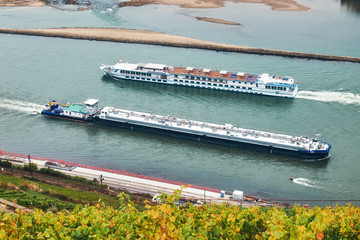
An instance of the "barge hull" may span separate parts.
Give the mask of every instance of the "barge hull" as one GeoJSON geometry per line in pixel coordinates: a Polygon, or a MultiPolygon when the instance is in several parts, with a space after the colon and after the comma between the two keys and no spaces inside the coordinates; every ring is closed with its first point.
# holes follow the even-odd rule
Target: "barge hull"
{"type": "Polygon", "coordinates": [[[199,134],[176,131],[168,129],[151,127],[128,122],[124,121],[116,121],[99,118],[94,118],[93,122],[114,127],[118,127],[129,130],[142,132],[149,133],[183,139],[225,146],[244,149],[261,152],[267,153],[287,156],[311,160],[327,159],[330,156],[328,152],[313,152],[293,150],[275,147],[270,145],[261,145],[239,141],[234,140],[230,140],[218,137],[213,136],[209,136],[205,134],[199,134]]]}

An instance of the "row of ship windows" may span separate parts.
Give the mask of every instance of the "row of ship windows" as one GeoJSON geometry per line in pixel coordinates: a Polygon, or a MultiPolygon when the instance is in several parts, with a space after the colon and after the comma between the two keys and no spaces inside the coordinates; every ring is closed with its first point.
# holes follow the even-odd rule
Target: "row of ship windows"
{"type": "Polygon", "coordinates": [[[286,91],[286,87],[282,87],[270,86],[266,85],[265,88],[267,89],[278,90],[282,91],[286,91]]]}
{"type": "MultiPolygon", "coordinates": [[[[252,90],[251,86],[246,89],[246,87],[238,87],[238,85],[235,89],[235,87],[232,87],[228,90],[231,91],[240,91],[248,93],[262,94],[261,95],[263,94],[256,91],[255,92],[249,91],[251,92],[247,91],[243,91],[245,90],[252,90]],[[240,90],[241,88],[243,90],[240,90]],[[237,90],[238,88],[239,90],[237,90]]],[[[206,86],[194,86],[196,87],[204,88],[217,89],[221,90],[222,88],[213,87],[209,87],[205,85],[206,86]]],[[[186,84],[180,83],[174,83],[174,85],[187,86],[193,86],[193,85],[186,84]]]]}
{"type": "MultiPolygon", "coordinates": [[[[251,87],[245,88],[247,87],[243,87],[235,86],[237,87],[233,86],[229,86],[231,87],[229,88],[245,89],[252,90],[252,89],[251,87]]],[[[191,85],[186,84],[178,83],[180,84],[174,83],[174,85],[178,85],[189,86],[193,86],[191,85]]],[[[219,83],[219,87],[221,87],[224,85],[220,84],[219,83]]],[[[217,84],[213,84],[212,86],[218,86],[217,84]]],[[[228,85],[225,85],[225,87],[229,87],[228,85]]],[[[207,85],[211,85],[209,82],[207,85]]],[[[202,85],[201,87],[203,87],[202,85]]],[[[204,87],[206,87],[205,85],[204,87]]],[[[217,87],[216,89],[218,89],[217,87]]]]}
{"type": "MultiPolygon", "coordinates": [[[[207,85],[205,84],[209,85],[223,87],[228,87],[241,89],[245,89],[247,88],[245,87],[235,86],[219,84],[214,84],[202,82],[201,83],[199,82],[190,81],[190,83],[194,83],[198,84],[207,85]]],[[[277,90],[286,91],[286,87],[283,87],[269,86],[268,85],[264,88],[269,89],[277,90]]],[[[167,80],[163,80],[157,79],[159,80],[147,78],[141,78],[141,80],[155,81],[162,82],[167,82],[167,80]]],[[[178,81],[182,82],[189,83],[189,81],[185,80],[186,81],[180,80],[178,81]]],[[[130,78],[135,79],[135,77],[132,77],[126,76],[126,78],[130,78]]],[[[251,86],[250,88],[249,86],[247,89],[252,90],[251,86]]],[[[136,79],[140,80],[140,77],[136,77],[136,79]]],[[[176,82],[179,80],[175,79],[173,80],[176,82]]],[[[256,84],[256,87],[258,87],[258,84],[256,84]]]]}
{"type": "MultiPolygon", "coordinates": [[[[185,79],[189,79],[194,80],[194,79],[199,80],[205,80],[203,81],[207,80],[209,81],[213,80],[221,82],[225,82],[225,83],[228,81],[209,78],[204,77],[200,77],[188,76],[186,74],[185,79]]],[[[179,75],[174,75],[175,78],[179,77],[177,76],[179,75]]]]}
{"type": "Polygon", "coordinates": [[[78,113],[69,111],[65,111],[64,110],[65,114],[73,115],[77,115],[81,116],[81,113],[78,113]]]}
{"type": "MultiPolygon", "coordinates": [[[[202,77],[201,78],[199,77],[189,76],[185,76],[185,79],[198,80],[206,80],[221,83],[226,83],[229,81],[219,79],[215,79],[202,77]]],[[[125,74],[137,75],[146,76],[151,76],[151,73],[147,73],[141,72],[132,71],[122,70],[117,69],[113,72],[117,73],[118,72],[125,74]]],[[[174,75],[175,78],[178,78],[178,75],[174,75]]],[[[236,83],[236,81],[231,81],[234,83],[236,83]]],[[[244,84],[247,84],[247,82],[244,82],[244,84]]],[[[251,85],[254,83],[248,83],[251,85]]],[[[229,82],[231,82],[230,80],[229,82]]]]}
{"type": "MultiPolygon", "coordinates": [[[[200,77],[189,76],[185,76],[185,79],[196,80],[211,81],[221,83],[227,83],[232,81],[230,81],[224,80],[212,78],[200,77]]],[[[178,78],[178,75],[174,75],[175,78],[178,78]]],[[[248,84],[253,85],[253,83],[251,82],[248,84]]],[[[235,83],[238,81],[233,81],[231,82],[235,83]]],[[[246,84],[249,82],[244,82],[244,84],[246,84]]]]}
{"type": "Polygon", "coordinates": [[[139,79],[143,80],[154,81],[163,82],[167,82],[167,80],[154,79],[146,78],[135,77],[131,76],[132,77],[128,76],[124,76],[127,78],[136,79],[141,80],[139,79]]]}
{"type": "Polygon", "coordinates": [[[151,73],[137,72],[134,71],[120,70],[117,69],[114,71],[115,73],[119,71],[120,73],[129,74],[136,75],[147,76],[151,76],[151,73]]]}
{"type": "MultiPolygon", "coordinates": [[[[167,80],[154,79],[146,78],[132,77],[126,76],[126,78],[138,79],[139,81],[140,79],[143,80],[154,81],[163,82],[167,82],[167,80]]],[[[232,86],[220,84],[215,84],[207,83],[208,86],[209,85],[223,87],[223,86],[227,87],[236,88],[241,89],[239,88],[246,89],[246,88],[247,87],[232,86]]],[[[206,85],[206,83],[204,82],[202,83],[201,83],[202,85],[206,85]]],[[[247,89],[252,90],[251,86],[250,88],[249,86],[247,89]]],[[[190,81],[190,84],[191,83],[195,83],[194,81],[190,81]]],[[[185,83],[189,83],[189,81],[186,81],[185,79],[185,83]]],[[[201,82],[196,82],[196,84],[200,84],[200,83],[201,82]]],[[[180,82],[183,82],[183,80],[180,80],[180,82]]],[[[178,80],[173,80],[176,81],[178,80]]],[[[182,85],[181,83],[180,85],[182,85]]],[[[258,87],[258,84],[257,85],[258,87]]]]}
{"type": "MultiPolygon", "coordinates": [[[[190,83],[194,83],[198,84],[207,85],[205,84],[209,85],[218,86],[216,83],[213,83],[199,82],[190,81],[190,83]]],[[[183,81],[183,80],[174,79],[175,82],[180,81],[178,82],[182,82],[189,83],[189,81],[187,80],[183,81]]],[[[220,84],[218,85],[221,86],[230,87],[228,86],[230,85],[226,85],[220,84]]],[[[235,88],[235,87],[235,86],[231,86],[232,85],[229,86],[234,88],[235,88]]],[[[238,88],[240,88],[239,86],[236,86],[237,89],[238,88]]],[[[258,84],[256,84],[256,87],[258,87],[258,84]]],[[[244,87],[242,87],[243,89],[247,89],[244,87]]],[[[222,83],[222,80],[221,81],[222,83]]],[[[252,83],[251,84],[252,86],[252,83]]]]}

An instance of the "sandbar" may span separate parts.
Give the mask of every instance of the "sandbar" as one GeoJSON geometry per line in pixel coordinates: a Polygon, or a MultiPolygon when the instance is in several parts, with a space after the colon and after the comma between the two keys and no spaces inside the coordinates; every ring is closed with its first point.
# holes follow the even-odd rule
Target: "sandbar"
{"type": "MultiPolygon", "coordinates": [[[[132,0],[119,3],[119,7],[134,6],[140,6],[153,4],[174,5],[179,6],[183,8],[214,8],[223,7],[226,0],[132,0]]],[[[309,7],[299,4],[293,0],[228,0],[237,3],[256,3],[265,4],[269,6],[274,10],[281,11],[305,11],[310,9],[309,7]]]]}
{"type": "Polygon", "coordinates": [[[221,24],[232,25],[242,25],[242,24],[235,22],[219,19],[215,18],[203,17],[196,17],[196,19],[203,21],[205,21],[215,23],[221,24]]]}
{"type": "MultiPolygon", "coordinates": [[[[225,1],[231,1],[237,3],[254,3],[265,4],[269,6],[274,10],[283,11],[305,11],[310,9],[309,7],[299,4],[293,0],[129,0],[131,1],[120,2],[119,5],[120,7],[133,6],[140,6],[154,4],[172,5],[176,5],[185,8],[214,8],[223,7],[225,1]]],[[[1,0],[0,7],[4,6],[7,7],[25,6],[38,7],[43,6],[47,4],[47,0],[1,0]]],[[[70,4],[76,4],[76,1],[71,1],[70,4]]]]}
{"type": "Polygon", "coordinates": [[[252,47],[219,43],[206,41],[185,37],[163,33],[148,31],[127,29],[111,28],[60,28],[38,29],[18,29],[0,28],[0,33],[53,37],[90,40],[105,41],[120,42],[127,43],[146,44],[166,46],[188,48],[192,48],[217,51],[234,52],[253,54],[279,56],[286,57],[312,59],[323,60],[355,62],[360,63],[360,58],[356,57],[340,56],[309,53],[272,49],[256,48],[252,47]]]}

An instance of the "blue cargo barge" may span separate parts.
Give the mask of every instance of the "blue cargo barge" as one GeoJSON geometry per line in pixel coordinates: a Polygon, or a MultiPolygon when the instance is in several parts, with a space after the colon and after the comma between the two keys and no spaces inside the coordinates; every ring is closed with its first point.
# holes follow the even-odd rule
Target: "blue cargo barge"
{"type": "Polygon", "coordinates": [[[272,154],[277,154],[300,158],[318,160],[330,158],[329,152],[332,144],[317,139],[319,136],[313,138],[301,137],[236,127],[230,124],[223,125],[184,119],[168,116],[138,112],[110,107],[98,108],[98,99],[88,99],[83,105],[77,104],[72,113],[69,107],[75,105],[67,105],[57,104],[56,110],[51,108],[52,104],[47,105],[42,114],[76,120],[80,120],[129,129],[129,130],[145,132],[202,142],[252,150],[266,152],[272,154]]]}

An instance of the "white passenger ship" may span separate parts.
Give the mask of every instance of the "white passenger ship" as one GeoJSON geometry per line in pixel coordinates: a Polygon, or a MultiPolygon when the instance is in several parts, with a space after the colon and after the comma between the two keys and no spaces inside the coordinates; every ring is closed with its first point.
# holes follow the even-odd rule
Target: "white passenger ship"
{"type": "Polygon", "coordinates": [[[192,67],[175,67],[162,64],[144,63],[134,64],[121,61],[114,65],[103,65],[99,68],[103,70],[104,74],[112,78],[117,79],[128,80],[157,83],[210,89],[262,95],[291,98],[295,98],[298,92],[298,86],[294,79],[290,77],[271,76],[266,73],[259,75],[241,72],[234,72],[220,71],[208,69],[199,69],[192,67]]]}

